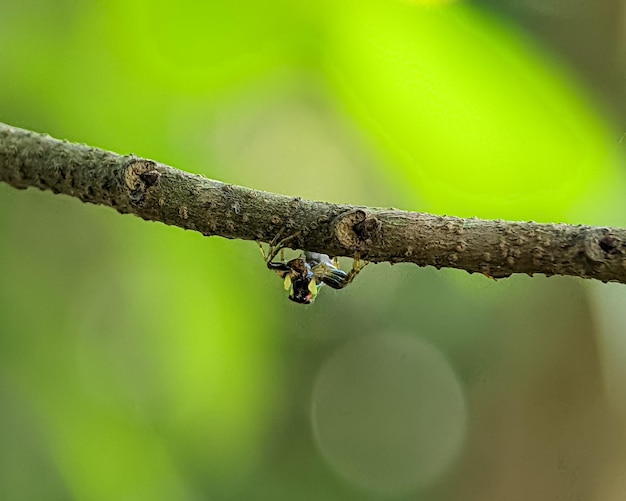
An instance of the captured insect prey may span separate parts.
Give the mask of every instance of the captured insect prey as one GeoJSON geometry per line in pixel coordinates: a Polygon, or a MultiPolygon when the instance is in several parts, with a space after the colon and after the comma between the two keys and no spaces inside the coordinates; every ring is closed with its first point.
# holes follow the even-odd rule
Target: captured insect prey
{"type": "Polygon", "coordinates": [[[284,243],[289,239],[284,239],[276,245],[270,244],[267,254],[259,241],[258,243],[268,268],[276,272],[284,281],[285,290],[289,290],[289,299],[300,304],[309,304],[314,301],[322,285],[326,284],[335,289],[341,289],[350,284],[367,263],[355,257],[352,269],[348,274],[338,268],[338,263],[336,259],[332,260],[328,255],[311,252],[304,252],[298,257],[285,262],[283,254],[284,243]],[[281,252],[281,260],[276,262],[272,260],[281,252]]]}

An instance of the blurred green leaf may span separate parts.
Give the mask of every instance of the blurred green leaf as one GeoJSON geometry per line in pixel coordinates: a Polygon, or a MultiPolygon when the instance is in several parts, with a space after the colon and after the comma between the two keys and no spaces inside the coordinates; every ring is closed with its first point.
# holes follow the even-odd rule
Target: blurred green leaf
{"type": "Polygon", "coordinates": [[[439,8],[428,8],[389,1],[367,0],[337,5],[332,17],[330,58],[337,68],[335,82],[342,99],[348,100],[363,123],[396,152],[393,173],[408,192],[425,198],[430,210],[457,215],[499,218],[532,218],[551,221],[564,219],[569,208],[578,201],[595,177],[614,179],[614,159],[607,127],[590,106],[590,101],[568,75],[532,43],[513,28],[468,5],[456,4],[439,8]]]}

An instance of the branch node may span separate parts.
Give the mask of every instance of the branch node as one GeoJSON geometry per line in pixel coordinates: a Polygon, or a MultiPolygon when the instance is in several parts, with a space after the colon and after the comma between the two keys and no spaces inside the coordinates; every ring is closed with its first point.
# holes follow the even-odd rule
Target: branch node
{"type": "Polygon", "coordinates": [[[133,160],[125,169],[124,177],[125,185],[129,192],[129,197],[132,204],[139,206],[144,206],[148,190],[157,184],[162,173],[155,169],[157,163],[147,160],[133,160]]]}
{"type": "Polygon", "coordinates": [[[601,228],[597,229],[590,229],[587,234],[587,238],[585,242],[585,251],[588,258],[593,262],[603,262],[616,256],[620,255],[624,255],[624,245],[620,239],[612,234],[608,228],[601,228]]]}
{"type": "Polygon", "coordinates": [[[153,186],[157,183],[159,179],[161,174],[156,170],[150,170],[139,175],[140,179],[144,182],[146,188],[149,188],[153,186]]]}
{"type": "Polygon", "coordinates": [[[335,226],[335,234],[341,245],[348,249],[361,252],[366,251],[373,245],[375,241],[380,239],[382,223],[372,214],[362,209],[357,209],[344,214],[335,226]]]}

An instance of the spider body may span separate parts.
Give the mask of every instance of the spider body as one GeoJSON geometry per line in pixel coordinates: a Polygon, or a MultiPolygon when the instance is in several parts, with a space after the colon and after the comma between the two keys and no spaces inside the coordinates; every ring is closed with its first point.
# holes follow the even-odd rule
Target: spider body
{"type": "Polygon", "coordinates": [[[279,261],[273,261],[279,253],[283,253],[285,239],[276,245],[270,244],[267,255],[259,242],[268,268],[278,274],[284,281],[285,290],[289,290],[289,299],[300,304],[309,304],[314,301],[321,287],[325,284],[335,289],[341,289],[351,283],[354,278],[367,263],[361,261],[356,257],[351,271],[347,273],[339,269],[337,259],[332,260],[328,255],[319,253],[305,251],[298,257],[287,261],[283,259],[279,261]]]}

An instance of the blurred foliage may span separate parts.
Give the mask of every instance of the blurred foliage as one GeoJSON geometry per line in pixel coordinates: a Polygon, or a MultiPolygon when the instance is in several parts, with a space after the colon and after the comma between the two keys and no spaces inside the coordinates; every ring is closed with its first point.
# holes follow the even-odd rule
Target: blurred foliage
{"type": "MultiPolygon", "coordinates": [[[[516,277],[498,282],[456,271],[385,265],[369,266],[347,291],[324,290],[314,305],[305,307],[288,302],[279,280],[265,268],[255,243],[209,238],[32,190],[22,192],[0,186],[0,500],[371,499],[621,499],[626,446],[620,360],[624,354],[621,288],[562,278],[516,277]]],[[[225,181],[302,197],[482,217],[623,225],[623,95],[618,92],[625,66],[623,30],[605,29],[618,23],[620,2],[580,0],[565,8],[561,2],[526,0],[489,1],[385,0],[226,2],[0,0],[0,121],[124,153],[135,153],[225,181]],[[574,41],[592,39],[583,58],[574,41]],[[597,23],[578,23],[590,11],[597,23]]]]}
{"type": "Polygon", "coordinates": [[[578,203],[594,178],[610,178],[612,171],[610,140],[605,125],[586,104],[587,98],[548,61],[538,55],[531,44],[507,25],[463,4],[440,10],[416,9],[412,6],[388,4],[382,9],[380,2],[357,1],[334,17],[333,38],[344,87],[376,127],[405,158],[395,164],[410,193],[420,192],[435,212],[449,212],[457,215],[515,219],[531,217],[540,220],[565,220],[572,205],[578,203]]]}

